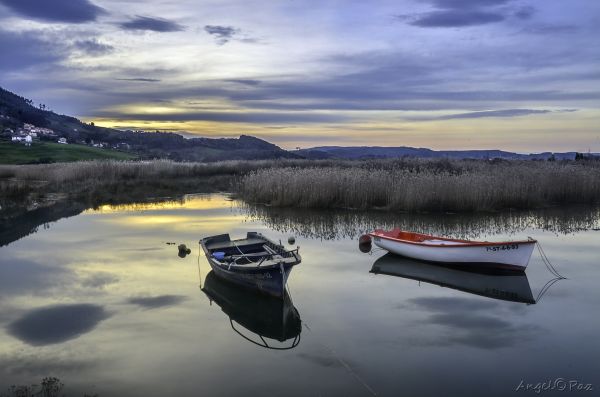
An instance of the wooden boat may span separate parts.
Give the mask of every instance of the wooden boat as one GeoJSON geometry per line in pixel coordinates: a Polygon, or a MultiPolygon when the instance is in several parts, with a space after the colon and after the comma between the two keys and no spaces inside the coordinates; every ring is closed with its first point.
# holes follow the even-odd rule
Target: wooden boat
{"type": "Polygon", "coordinates": [[[531,304],[536,304],[527,276],[524,271],[508,271],[500,269],[482,269],[462,264],[442,265],[428,263],[394,255],[388,253],[377,259],[373,264],[370,272],[376,274],[382,274],[420,281],[494,299],[531,304]]]}
{"type": "Polygon", "coordinates": [[[217,276],[216,272],[211,271],[206,277],[202,290],[212,302],[216,303],[229,318],[232,329],[238,334],[250,342],[265,348],[279,350],[291,349],[299,345],[302,326],[300,316],[293,304],[287,290],[282,300],[246,289],[240,288],[236,285],[217,276]]]}
{"type": "Polygon", "coordinates": [[[287,250],[281,245],[273,242],[261,234],[254,232],[248,232],[245,239],[231,240],[229,234],[225,234],[207,237],[200,240],[200,244],[211,267],[217,276],[245,287],[257,290],[276,297],[284,297],[287,280],[293,267],[302,261],[298,249],[292,250],[287,250]]]}
{"type": "Polygon", "coordinates": [[[453,263],[466,263],[483,266],[501,267],[522,270],[526,268],[537,241],[532,239],[525,240],[496,242],[463,240],[439,237],[395,229],[390,231],[376,230],[369,234],[373,238],[373,242],[379,247],[395,254],[420,260],[431,262],[452,264],[453,263]]]}

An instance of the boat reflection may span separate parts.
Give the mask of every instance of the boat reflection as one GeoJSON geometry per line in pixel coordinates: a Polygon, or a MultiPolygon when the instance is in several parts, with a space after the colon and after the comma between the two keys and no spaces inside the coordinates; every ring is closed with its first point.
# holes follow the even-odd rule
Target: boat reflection
{"type": "Polygon", "coordinates": [[[526,274],[522,271],[517,272],[513,271],[509,272],[498,270],[482,270],[467,266],[457,265],[448,266],[436,265],[390,254],[386,254],[375,261],[370,271],[372,273],[390,275],[425,282],[465,292],[500,300],[532,304],[536,303],[526,274]]]}
{"type": "Polygon", "coordinates": [[[245,339],[264,348],[279,350],[291,349],[299,345],[302,326],[298,311],[293,305],[290,294],[286,291],[283,299],[272,297],[239,287],[220,278],[211,270],[206,277],[202,290],[207,296],[211,302],[215,302],[229,318],[233,330],[245,339]],[[259,337],[253,339],[238,329],[237,324],[259,337]],[[286,346],[277,346],[273,341],[281,343],[287,342],[286,346]],[[270,343],[266,339],[272,339],[270,343]]]}

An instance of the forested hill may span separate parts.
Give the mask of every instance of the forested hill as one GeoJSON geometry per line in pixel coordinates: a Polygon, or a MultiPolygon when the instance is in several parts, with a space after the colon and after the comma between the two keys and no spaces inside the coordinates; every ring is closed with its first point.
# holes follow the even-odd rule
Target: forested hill
{"type": "Polygon", "coordinates": [[[120,150],[128,151],[142,158],[167,158],[177,160],[204,161],[212,161],[234,159],[255,159],[294,158],[298,156],[282,149],[275,145],[263,140],[250,136],[242,135],[238,138],[224,138],[220,139],[202,138],[186,138],[176,133],[124,131],[96,126],[84,123],[74,117],[57,114],[47,108],[45,104],[34,105],[33,101],[13,93],[0,87],[0,131],[5,139],[10,139],[11,130],[16,131],[26,123],[39,127],[52,129],[58,137],[65,137],[69,143],[88,143],[92,142],[101,143],[106,143],[109,148],[120,144],[120,150]]]}

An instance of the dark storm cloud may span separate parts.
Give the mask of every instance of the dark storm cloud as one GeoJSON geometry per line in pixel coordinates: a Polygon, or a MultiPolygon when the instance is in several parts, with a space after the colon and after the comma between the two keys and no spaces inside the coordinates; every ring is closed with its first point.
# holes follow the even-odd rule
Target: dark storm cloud
{"type": "Polygon", "coordinates": [[[84,52],[92,56],[97,56],[104,55],[110,53],[114,50],[114,47],[110,45],[101,43],[96,39],[88,39],[86,40],[80,40],[74,42],[74,47],[79,50],[84,52]]]}
{"type": "Polygon", "coordinates": [[[66,54],[65,48],[52,43],[41,40],[39,34],[35,32],[23,32],[19,33],[7,31],[0,29],[0,47],[2,50],[2,59],[0,63],[0,71],[22,70],[30,67],[39,66],[48,66],[64,58],[66,54]]]}
{"type": "Polygon", "coordinates": [[[342,363],[336,358],[332,356],[323,355],[306,353],[298,353],[297,356],[303,359],[308,361],[312,364],[315,364],[322,367],[329,368],[338,368],[343,367],[342,363]]]}
{"type": "Polygon", "coordinates": [[[429,311],[439,311],[441,312],[458,309],[472,311],[479,310],[491,310],[498,306],[498,302],[490,300],[482,300],[459,297],[422,297],[418,298],[414,298],[408,301],[411,303],[429,311]]]}
{"type": "Polygon", "coordinates": [[[225,112],[204,112],[190,111],[185,113],[160,114],[136,113],[107,113],[97,112],[96,116],[128,118],[127,119],[137,120],[181,122],[190,121],[209,121],[220,122],[243,123],[257,123],[261,124],[276,123],[306,123],[333,122],[346,120],[346,117],[341,115],[321,114],[317,114],[305,112],[240,112],[231,111],[225,112]]]}
{"type": "Polygon", "coordinates": [[[20,258],[3,257],[0,269],[0,298],[3,296],[16,296],[28,294],[47,295],[50,290],[63,287],[67,285],[72,285],[75,281],[75,277],[72,271],[56,266],[45,265],[34,261],[20,258]]]}
{"type": "Polygon", "coordinates": [[[204,29],[206,32],[214,37],[217,44],[222,45],[226,44],[229,41],[237,34],[239,33],[239,30],[231,26],[207,25],[205,25],[204,29]]]}
{"type": "Polygon", "coordinates": [[[470,11],[466,10],[443,10],[415,15],[408,23],[411,25],[421,27],[460,27],[480,25],[499,22],[504,20],[505,16],[498,12],[480,11],[474,10],[470,11]]]}
{"type": "Polygon", "coordinates": [[[117,78],[114,80],[125,81],[144,82],[158,82],[162,81],[160,79],[148,78],[136,77],[138,78],[117,78]]]}
{"type": "Polygon", "coordinates": [[[82,280],[81,285],[85,287],[96,288],[103,288],[107,285],[115,283],[119,281],[119,278],[109,273],[101,272],[93,274],[86,278],[82,280]]]}
{"type": "Polygon", "coordinates": [[[236,83],[244,85],[252,86],[256,86],[260,84],[261,83],[259,80],[249,79],[227,79],[226,82],[236,83]]]}
{"type": "Polygon", "coordinates": [[[51,306],[35,309],[28,312],[20,318],[8,325],[7,329],[10,334],[28,344],[38,346],[61,343],[77,337],[94,329],[100,322],[109,317],[108,314],[102,306],[91,304],[72,304],[70,305],[61,305],[51,306]]]}
{"type": "Polygon", "coordinates": [[[514,12],[514,16],[520,19],[524,19],[524,20],[532,18],[535,13],[535,9],[534,8],[529,6],[525,6],[518,9],[514,12]]]}
{"type": "Polygon", "coordinates": [[[130,298],[127,302],[131,304],[135,304],[147,309],[152,309],[176,305],[182,302],[188,298],[180,295],[160,295],[162,296],[144,297],[136,297],[130,298]]]}
{"type": "Polygon", "coordinates": [[[97,359],[90,360],[80,359],[74,359],[64,358],[54,354],[51,358],[40,357],[40,354],[28,355],[22,351],[12,355],[6,355],[0,356],[0,368],[11,374],[22,374],[40,376],[46,376],[50,374],[70,372],[80,373],[80,371],[94,368],[99,365],[97,359]]]}
{"type": "Polygon", "coordinates": [[[160,18],[154,18],[142,16],[137,15],[137,16],[129,21],[125,22],[119,24],[120,27],[126,30],[138,30],[160,32],[174,32],[181,31],[185,30],[185,27],[175,22],[160,18]]]}
{"type": "Polygon", "coordinates": [[[550,34],[554,34],[573,33],[577,32],[578,28],[577,26],[573,25],[547,24],[542,25],[537,25],[529,26],[523,29],[522,32],[527,33],[547,35],[550,34]]]}
{"type": "Polygon", "coordinates": [[[443,116],[437,117],[438,120],[457,119],[481,118],[492,117],[500,117],[504,118],[509,117],[516,117],[534,114],[542,114],[551,113],[554,111],[548,110],[524,109],[507,109],[503,110],[499,110],[483,111],[462,113],[443,116]]]}
{"type": "Polygon", "coordinates": [[[105,13],[104,9],[87,0],[0,0],[0,3],[10,9],[17,14],[24,17],[49,22],[82,23],[96,20],[97,17],[105,13]]]}
{"type": "Polygon", "coordinates": [[[442,346],[461,345],[492,350],[515,345],[533,338],[541,330],[537,326],[525,324],[515,324],[495,315],[502,314],[501,310],[507,307],[504,303],[476,298],[452,297],[426,297],[408,300],[420,310],[432,313],[424,320],[425,324],[445,327],[444,335],[429,343],[442,346]]]}
{"type": "Polygon", "coordinates": [[[434,5],[439,8],[459,9],[472,8],[492,6],[503,5],[513,0],[429,0],[428,2],[434,5]]]}
{"type": "Polygon", "coordinates": [[[523,343],[535,338],[539,331],[539,327],[532,325],[514,325],[510,322],[489,315],[468,313],[451,313],[447,314],[436,314],[429,317],[427,323],[443,326],[450,330],[446,333],[443,339],[438,342],[442,344],[452,345],[456,344],[484,349],[493,350],[506,347],[513,346],[519,343],[523,343]]]}
{"type": "Polygon", "coordinates": [[[497,7],[508,3],[512,0],[431,0],[430,3],[438,9],[430,12],[402,15],[397,16],[399,19],[411,25],[421,27],[463,27],[483,25],[500,22],[511,16],[524,20],[532,17],[535,11],[534,7],[526,6],[514,9],[514,7],[497,7]]]}

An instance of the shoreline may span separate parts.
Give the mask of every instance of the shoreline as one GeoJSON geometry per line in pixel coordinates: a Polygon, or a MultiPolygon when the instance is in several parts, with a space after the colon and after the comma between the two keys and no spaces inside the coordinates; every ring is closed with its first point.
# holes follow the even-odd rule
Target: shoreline
{"type": "Polygon", "coordinates": [[[180,163],[162,160],[138,162],[108,161],[89,161],[77,163],[57,163],[50,165],[0,165],[0,218],[10,217],[11,209],[32,210],[66,201],[82,201],[92,206],[144,201],[151,197],[170,197],[199,192],[210,193],[227,191],[248,204],[272,207],[356,211],[369,210],[399,214],[424,214],[497,213],[524,210],[566,207],[579,204],[592,205],[600,204],[600,162],[584,161],[544,162],[521,161],[435,160],[411,159],[354,161],[338,160],[281,160],[229,161],[217,163],[180,163]]]}

